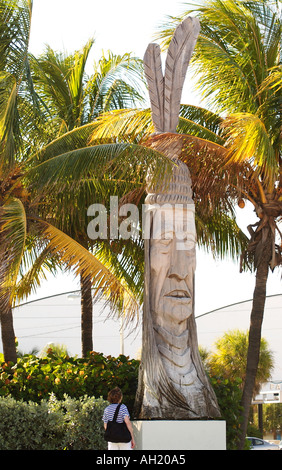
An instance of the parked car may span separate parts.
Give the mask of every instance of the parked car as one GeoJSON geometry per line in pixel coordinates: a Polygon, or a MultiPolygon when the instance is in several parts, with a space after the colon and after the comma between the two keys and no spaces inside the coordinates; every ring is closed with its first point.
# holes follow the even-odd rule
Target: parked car
{"type": "Polygon", "coordinates": [[[247,438],[250,442],[251,446],[250,447],[251,450],[280,450],[280,449],[279,445],[271,443],[265,440],[259,438],[253,437],[247,437],[247,438]]]}
{"type": "Polygon", "coordinates": [[[278,445],[279,445],[279,449],[282,450],[282,440],[281,440],[278,445]]]}

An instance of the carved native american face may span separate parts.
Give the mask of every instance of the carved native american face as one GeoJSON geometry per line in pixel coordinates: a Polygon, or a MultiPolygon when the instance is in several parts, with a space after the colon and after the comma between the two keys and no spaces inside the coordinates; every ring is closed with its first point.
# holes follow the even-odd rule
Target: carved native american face
{"type": "Polygon", "coordinates": [[[156,324],[165,328],[170,323],[170,328],[174,323],[178,331],[187,327],[186,321],[192,313],[193,309],[193,293],[194,275],[196,264],[196,256],[195,252],[196,238],[196,234],[194,218],[194,211],[192,205],[188,204],[180,207],[172,206],[166,208],[162,205],[154,212],[153,219],[153,235],[150,241],[150,287],[154,293],[151,297],[151,308],[154,314],[156,324]]]}

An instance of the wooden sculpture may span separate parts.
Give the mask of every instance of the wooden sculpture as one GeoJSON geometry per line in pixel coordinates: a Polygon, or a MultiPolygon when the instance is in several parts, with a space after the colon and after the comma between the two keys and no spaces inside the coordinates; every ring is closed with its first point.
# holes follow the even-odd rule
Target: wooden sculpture
{"type": "MultiPolygon", "coordinates": [[[[181,142],[177,137],[163,150],[175,163],[168,184],[153,184],[149,174],[147,180],[146,221],[150,236],[145,242],[145,275],[142,358],[140,367],[138,393],[136,397],[135,414],[138,419],[189,419],[212,418],[220,416],[217,400],[202,365],[198,350],[196,326],[194,316],[194,275],[196,264],[196,238],[194,204],[192,197],[191,182],[189,171],[186,165],[180,161],[181,142]]],[[[187,17],[176,29],[167,53],[164,76],[162,70],[160,47],[156,44],[149,44],[144,57],[144,67],[149,89],[152,117],[156,133],[175,133],[178,122],[182,89],[188,65],[199,33],[200,27],[198,19],[187,17]]]]}

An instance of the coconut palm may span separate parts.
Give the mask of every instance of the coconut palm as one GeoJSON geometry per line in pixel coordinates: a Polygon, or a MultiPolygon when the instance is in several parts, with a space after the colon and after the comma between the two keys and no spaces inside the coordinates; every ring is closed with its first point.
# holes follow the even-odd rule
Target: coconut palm
{"type": "Polygon", "coordinates": [[[95,40],[90,39],[81,49],[72,54],[57,52],[48,46],[43,54],[38,58],[30,56],[32,78],[35,89],[42,100],[42,104],[47,110],[49,116],[53,121],[52,126],[55,127],[54,132],[56,137],[64,133],[80,126],[91,122],[98,117],[101,112],[131,106],[142,100],[141,90],[142,84],[142,64],[140,60],[127,53],[121,56],[114,54],[110,51],[103,53],[99,61],[94,61],[92,74],[88,76],[87,68],[89,56],[95,40]]]}
{"type": "MultiPolygon", "coordinates": [[[[94,63],[94,72],[88,77],[86,71],[87,59],[94,41],[90,39],[81,50],[69,55],[56,52],[48,47],[43,55],[36,59],[31,59],[31,68],[34,87],[43,104],[43,108],[47,109],[47,116],[46,125],[50,127],[50,136],[46,132],[41,135],[48,139],[54,132],[57,138],[63,133],[71,131],[94,121],[101,112],[134,105],[142,99],[140,92],[142,80],[142,65],[139,59],[132,57],[129,53],[122,56],[112,54],[109,50],[108,55],[103,54],[99,61],[94,63]]],[[[82,355],[93,349],[92,332],[92,283],[90,278],[82,272],[80,276],[81,292],[81,321],[82,343],[82,355]]],[[[75,219],[70,218],[66,221],[62,215],[52,217],[55,225],[66,231],[71,237],[76,239],[87,249],[91,248],[90,240],[86,231],[81,228],[81,220],[76,219],[79,224],[79,229],[75,225],[75,219]]],[[[92,200],[88,199],[88,205],[102,198],[100,193],[92,191],[92,200]]],[[[84,200],[84,208],[87,205],[86,200],[84,200]]],[[[81,210],[82,205],[76,210],[81,210]]]]}
{"type": "MultiPolygon", "coordinates": [[[[243,448],[248,417],[258,365],[267,281],[269,270],[281,265],[281,254],[279,222],[282,214],[281,182],[281,96],[282,76],[280,60],[281,22],[278,2],[253,1],[249,2],[230,0],[207,0],[196,7],[187,4],[187,10],[178,18],[171,18],[170,22],[162,28],[161,36],[165,45],[171,35],[170,31],[186,16],[192,13],[197,15],[201,24],[201,30],[193,60],[199,86],[209,106],[222,117],[221,127],[226,152],[221,163],[231,170],[237,164],[238,176],[228,180],[227,189],[232,183],[232,188],[236,190],[240,204],[244,204],[243,199],[248,200],[253,204],[258,220],[256,224],[248,227],[250,238],[247,250],[241,259],[253,266],[256,272],[256,284],[253,297],[246,376],[242,400],[243,410],[243,420],[240,448],[243,448]]],[[[202,179],[208,178],[205,174],[206,166],[201,166],[202,179]]]]}
{"type": "MultiPolygon", "coordinates": [[[[90,140],[95,139],[108,142],[114,142],[118,141],[136,144],[144,147],[144,152],[148,152],[153,147],[165,155],[168,147],[176,140],[182,139],[183,145],[182,158],[188,165],[193,177],[193,187],[196,210],[195,214],[198,244],[216,256],[236,258],[246,245],[247,238],[237,225],[235,218],[234,202],[237,192],[231,187],[226,191],[226,183],[238,174],[237,168],[234,164],[232,171],[227,171],[219,165],[226,154],[225,141],[221,128],[222,118],[218,115],[202,108],[189,105],[181,105],[178,129],[178,134],[169,134],[151,135],[154,131],[150,109],[141,109],[119,110],[101,115],[97,122],[97,126],[90,140]],[[209,173],[201,171],[203,163],[209,169],[209,173]],[[219,173],[218,178],[214,177],[215,172],[219,173]]],[[[140,198],[140,192],[146,193],[146,178],[144,177],[135,183],[137,191],[127,195],[127,200],[136,201],[136,195],[140,198]]],[[[146,166],[143,173],[146,177],[146,166]]],[[[159,170],[155,166],[153,171],[159,170]]]]}
{"type": "MultiPolygon", "coordinates": [[[[246,373],[246,366],[248,346],[248,332],[237,330],[232,330],[226,332],[223,336],[217,339],[215,343],[215,351],[209,354],[208,362],[208,366],[214,376],[219,376],[233,380],[236,380],[238,377],[242,379],[242,388],[245,381],[246,373]]],[[[267,342],[263,337],[261,340],[260,356],[254,391],[254,396],[259,393],[262,384],[268,381],[271,377],[271,373],[274,366],[273,354],[270,350],[267,342]]]]}
{"type": "MultiPolygon", "coordinates": [[[[249,355],[243,399],[244,409],[247,417],[256,373],[265,294],[265,288],[269,267],[273,269],[281,263],[280,247],[275,243],[275,232],[279,235],[277,222],[281,214],[281,183],[279,179],[280,157],[279,153],[280,119],[278,101],[281,84],[281,73],[278,67],[278,54],[281,25],[274,11],[263,2],[222,2],[214,0],[199,8],[198,12],[202,28],[194,61],[201,73],[202,90],[213,107],[214,113],[193,107],[183,107],[179,128],[186,132],[180,137],[183,141],[183,160],[187,162],[192,175],[196,204],[200,208],[208,208],[208,214],[213,215],[216,222],[220,215],[225,222],[224,213],[231,210],[235,200],[248,199],[253,203],[259,219],[256,229],[251,228],[251,238],[244,262],[253,260],[256,271],[256,284],[252,316],[256,321],[251,323],[249,355]],[[227,119],[221,116],[228,114],[227,119]]],[[[178,136],[172,135],[157,135],[144,142],[150,133],[150,123],[147,112],[130,110],[108,115],[107,125],[111,130],[110,134],[105,132],[105,126],[101,120],[100,132],[104,128],[103,138],[115,137],[115,141],[120,141],[121,129],[125,131],[123,137],[128,143],[137,139],[138,144],[163,150],[178,136]]],[[[129,169],[132,161],[126,160],[123,168],[129,169]]]]}
{"type": "MultiPolygon", "coordinates": [[[[217,239],[217,248],[223,241],[225,215],[234,209],[234,203],[244,206],[244,200],[249,200],[253,205],[259,220],[254,226],[249,226],[250,237],[248,245],[241,258],[241,266],[253,268],[256,272],[256,287],[254,292],[246,377],[242,401],[244,412],[241,447],[243,443],[258,363],[261,332],[267,281],[269,270],[281,265],[281,255],[279,221],[282,215],[281,186],[281,114],[280,109],[281,83],[281,69],[279,63],[281,23],[277,7],[258,1],[252,2],[211,0],[192,10],[200,18],[201,30],[192,64],[198,73],[201,90],[212,112],[195,106],[181,106],[178,131],[181,136],[165,134],[148,137],[152,131],[149,110],[131,110],[104,116],[96,136],[122,138],[126,141],[134,140],[148,147],[152,146],[165,153],[175,139],[183,139],[182,158],[187,164],[191,172],[196,206],[196,221],[200,222],[199,214],[204,215],[206,223],[212,226],[210,216],[222,229],[217,239]]],[[[167,45],[176,26],[192,11],[188,10],[181,17],[173,18],[160,36],[167,45]]]]}
{"type": "MultiPolygon", "coordinates": [[[[109,301],[114,310],[120,311],[121,305],[125,311],[136,313],[138,305],[125,281],[112,272],[108,260],[102,262],[68,234],[54,224],[56,209],[64,220],[65,229],[68,217],[79,201],[87,208],[91,195],[102,188],[100,181],[101,168],[110,167],[111,162],[119,158],[119,165],[122,169],[123,156],[133,151],[128,145],[121,145],[114,148],[107,146],[85,147],[93,124],[82,125],[75,134],[65,134],[37,152],[31,142],[31,137],[45,128],[48,135],[52,136],[53,128],[49,129],[45,126],[48,108],[42,107],[42,103],[35,91],[30,76],[30,68],[28,60],[28,43],[32,3],[27,0],[0,2],[1,36],[0,135],[0,183],[0,242],[1,258],[0,277],[1,329],[5,360],[16,361],[15,335],[13,326],[12,307],[16,293],[21,295],[29,290],[32,283],[35,287],[40,281],[39,271],[43,268],[52,269],[57,264],[73,270],[76,275],[82,274],[91,280],[93,284],[109,301]],[[18,278],[22,269],[25,273],[24,280],[18,286],[18,278]],[[66,146],[66,142],[71,143],[71,153],[66,146]],[[61,199],[61,207],[57,208],[61,199]],[[48,179],[49,186],[45,186],[48,179]]],[[[73,211],[79,220],[78,210],[73,211]]],[[[38,136],[36,143],[41,142],[38,136]]]]}
{"type": "MultiPolygon", "coordinates": [[[[0,5],[1,20],[0,33],[1,37],[0,52],[0,68],[1,72],[0,97],[0,102],[1,106],[0,117],[1,127],[0,125],[1,189],[1,213],[5,202],[4,195],[7,194],[12,196],[15,191],[15,186],[18,186],[16,190],[18,195],[24,198],[23,189],[16,184],[20,173],[19,167],[15,163],[15,148],[17,144],[20,148],[20,132],[18,118],[18,105],[20,86],[22,82],[23,71],[26,69],[27,64],[26,59],[29,33],[31,2],[26,2],[17,8],[16,2],[4,2],[2,1],[0,5]]],[[[8,253],[3,250],[6,241],[3,233],[0,234],[0,242],[2,258],[0,274],[0,283],[2,307],[1,310],[1,329],[5,355],[14,359],[16,358],[15,349],[15,337],[13,328],[11,308],[9,300],[9,291],[3,291],[5,279],[5,273],[11,261],[12,254],[8,253]],[[6,337],[13,338],[13,344],[7,344],[6,337]]],[[[21,232],[25,230],[23,224],[18,228],[21,232]]],[[[23,207],[22,203],[18,202],[18,206],[19,210],[23,207]]],[[[17,270],[18,261],[15,261],[14,269],[17,270]]],[[[17,202],[14,202],[13,207],[15,210],[17,202]]]]}

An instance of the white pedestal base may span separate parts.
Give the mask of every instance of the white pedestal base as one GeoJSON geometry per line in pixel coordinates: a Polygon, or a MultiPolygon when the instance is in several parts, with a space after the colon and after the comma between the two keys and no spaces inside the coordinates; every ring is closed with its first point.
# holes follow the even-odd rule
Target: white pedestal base
{"type": "Polygon", "coordinates": [[[226,425],[225,421],[193,421],[151,420],[140,421],[133,421],[134,436],[136,443],[136,450],[226,450],[226,425]]]}

